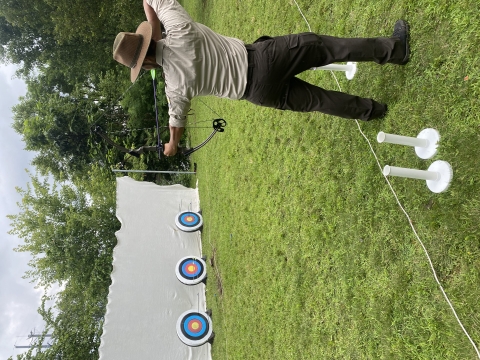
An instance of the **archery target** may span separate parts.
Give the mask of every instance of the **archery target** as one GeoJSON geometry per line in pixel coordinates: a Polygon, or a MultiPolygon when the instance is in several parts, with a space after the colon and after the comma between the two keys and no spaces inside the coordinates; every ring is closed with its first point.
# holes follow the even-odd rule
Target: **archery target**
{"type": "Polygon", "coordinates": [[[192,256],[182,258],[177,264],[175,270],[176,275],[179,281],[187,285],[194,285],[199,283],[205,279],[206,275],[206,264],[203,259],[192,256]]]}
{"type": "Polygon", "coordinates": [[[183,313],[179,318],[177,322],[177,334],[181,341],[187,345],[193,347],[202,345],[207,342],[212,334],[212,325],[211,318],[206,313],[189,310],[183,313]]]}
{"type": "Polygon", "coordinates": [[[176,216],[175,222],[176,226],[181,230],[187,232],[192,232],[200,229],[203,224],[203,220],[201,214],[195,212],[188,211],[180,213],[176,216]]]}

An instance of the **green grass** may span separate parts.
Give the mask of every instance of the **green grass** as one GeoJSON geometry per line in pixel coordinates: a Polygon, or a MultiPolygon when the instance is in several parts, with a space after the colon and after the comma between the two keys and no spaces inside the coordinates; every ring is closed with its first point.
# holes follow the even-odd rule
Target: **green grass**
{"type": "MultiPolygon", "coordinates": [[[[205,255],[215,259],[215,268],[209,268],[207,301],[212,310],[216,337],[213,348],[213,359],[474,359],[476,353],[456,321],[434,280],[425,256],[408,223],[395,201],[366,143],[353,122],[316,113],[298,114],[257,107],[247,102],[208,98],[205,102],[228,121],[227,129],[192,157],[198,165],[199,189],[205,224],[202,236],[205,255]]],[[[449,190],[441,194],[430,193],[424,181],[391,178],[392,183],[430,254],[441,281],[465,327],[476,343],[480,344],[480,236],[479,116],[480,6],[476,0],[402,1],[357,0],[312,2],[300,0],[299,4],[315,32],[339,36],[390,36],[396,19],[405,18],[411,25],[411,62],[405,67],[362,63],[354,81],[347,81],[341,73],[336,73],[343,91],[389,103],[389,114],[385,120],[360,124],[383,164],[425,169],[436,159],[448,161],[454,168],[454,179],[449,190]],[[438,154],[434,160],[418,160],[412,148],[376,143],[376,133],[382,131],[414,137],[426,126],[438,129],[442,137],[438,154]]],[[[309,30],[292,1],[253,0],[184,0],[185,6],[193,18],[226,35],[252,42],[261,35],[278,35],[309,30]]],[[[328,89],[338,89],[330,72],[309,71],[300,77],[328,89]]],[[[218,117],[199,101],[193,103],[197,121],[218,117]]],[[[192,129],[190,135],[194,144],[200,142],[211,130],[192,129]]]]}

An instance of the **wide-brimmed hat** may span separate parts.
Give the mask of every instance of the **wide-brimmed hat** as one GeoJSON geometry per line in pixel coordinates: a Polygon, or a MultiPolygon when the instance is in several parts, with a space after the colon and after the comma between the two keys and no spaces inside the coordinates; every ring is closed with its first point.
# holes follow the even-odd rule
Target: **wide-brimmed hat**
{"type": "Polygon", "coordinates": [[[133,82],[137,79],[151,41],[152,35],[152,27],[148,21],[143,21],[138,27],[135,33],[125,32],[120,32],[115,39],[113,47],[113,57],[115,60],[131,69],[131,81],[133,82]]]}

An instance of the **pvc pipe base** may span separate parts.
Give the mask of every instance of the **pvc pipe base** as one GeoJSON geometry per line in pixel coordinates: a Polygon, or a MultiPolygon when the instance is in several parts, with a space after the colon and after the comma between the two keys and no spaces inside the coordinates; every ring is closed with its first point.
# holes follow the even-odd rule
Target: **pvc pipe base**
{"type": "Polygon", "coordinates": [[[348,80],[352,80],[355,74],[356,74],[357,68],[357,63],[355,62],[346,62],[348,63],[346,64],[351,66],[351,70],[347,71],[346,72],[346,76],[348,80]]]}
{"type": "Polygon", "coordinates": [[[348,80],[352,80],[357,71],[357,63],[355,62],[347,62],[347,64],[331,64],[323,66],[310,68],[312,69],[310,70],[323,70],[338,71],[344,71],[348,80]]]}
{"type": "Polygon", "coordinates": [[[428,171],[436,172],[440,175],[438,180],[426,180],[427,186],[432,192],[436,193],[440,193],[445,191],[449,188],[451,181],[453,177],[453,170],[451,166],[448,162],[439,160],[432,163],[428,169],[428,171]]]}
{"type": "Polygon", "coordinates": [[[438,143],[440,139],[440,134],[436,129],[428,128],[421,131],[417,137],[421,139],[428,139],[429,147],[415,147],[415,151],[418,157],[422,159],[429,159],[433,157],[437,153],[438,143]]]}

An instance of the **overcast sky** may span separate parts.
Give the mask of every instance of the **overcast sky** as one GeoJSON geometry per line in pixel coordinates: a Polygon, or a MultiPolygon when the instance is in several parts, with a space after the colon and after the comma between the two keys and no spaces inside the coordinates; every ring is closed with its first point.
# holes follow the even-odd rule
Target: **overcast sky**
{"type": "Polygon", "coordinates": [[[17,103],[19,97],[25,95],[26,87],[22,81],[12,78],[16,69],[12,66],[5,66],[0,64],[0,359],[4,360],[13,355],[15,360],[17,355],[23,351],[13,349],[15,344],[28,346],[29,342],[26,336],[33,330],[41,331],[45,328],[43,321],[37,310],[40,304],[41,291],[34,289],[34,285],[21,278],[28,268],[27,264],[29,260],[27,254],[14,252],[13,248],[20,244],[20,240],[8,234],[10,220],[6,218],[6,214],[15,214],[19,212],[16,203],[21,200],[15,189],[16,185],[24,189],[29,179],[25,169],[28,168],[33,154],[23,150],[24,146],[19,135],[11,129],[12,118],[11,107],[17,103]]]}

